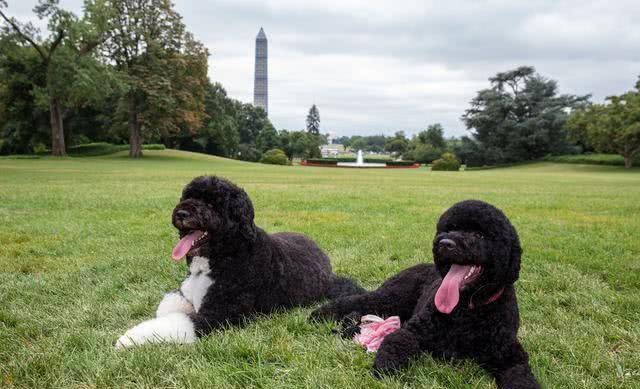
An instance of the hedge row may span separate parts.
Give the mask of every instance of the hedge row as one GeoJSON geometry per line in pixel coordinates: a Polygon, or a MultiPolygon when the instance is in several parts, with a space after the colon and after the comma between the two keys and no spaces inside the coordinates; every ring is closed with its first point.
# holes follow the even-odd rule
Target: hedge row
{"type": "MultiPolygon", "coordinates": [[[[624,160],[622,156],[615,154],[584,153],[586,154],[571,155],[549,156],[543,159],[550,162],[563,163],[586,164],[619,166],[624,166],[624,160]]],[[[634,159],[634,166],[640,163],[640,155],[634,159]]]]}
{"type": "Polygon", "coordinates": [[[307,163],[318,164],[335,165],[339,162],[355,162],[355,160],[351,161],[340,161],[336,158],[337,159],[328,159],[325,158],[321,159],[307,159],[306,161],[307,163]]]}
{"type": "Polygon", "coordinates": [[[401,161],[386,161],[386,165],[389,166],[411,166],[415,164],[415,161],[405,160],[401,161]]]}

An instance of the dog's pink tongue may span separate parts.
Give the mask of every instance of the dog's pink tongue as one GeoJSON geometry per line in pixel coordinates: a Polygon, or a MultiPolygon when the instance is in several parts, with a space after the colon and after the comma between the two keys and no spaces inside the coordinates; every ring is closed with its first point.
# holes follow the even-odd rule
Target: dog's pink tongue
{"type": "Polygon", "coordinates": [[[194,242],[204,234],[204,231],[196,230],[183,237],[174,248],[172,252],[172,258],[177,261],[181,260],[190,250],[194,242]]]}
{"type": "Polygon", "coordinates": [[[460,286],[465,276],[469,270],[470,266],[465,266],[453,264],[443,280],[435,296],[435,303],[436,307],[441,313],[448,314],[452,312],[459,302],[459,294],[460,286]]]}

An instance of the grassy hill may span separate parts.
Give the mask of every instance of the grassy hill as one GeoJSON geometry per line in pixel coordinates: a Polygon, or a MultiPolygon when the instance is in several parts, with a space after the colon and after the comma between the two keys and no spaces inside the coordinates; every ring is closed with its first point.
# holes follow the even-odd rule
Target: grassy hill
{"type": "Polygon", "coordinates": [[[112,344],[127,328],[152,316],[164,292],[176,288],[185,275],[185,264],[170,261],[170,253],[177,237],[169,218],[183,186],[195,175],[212,174],[224,175],[245,188],[254,201],[257,224],[270,232],[290,230],[307,233],[327,251],[337,272],[351,275],[371,289],[400,270],[417,263],[431,261],[431,244],[438,216],[456,201],[476,197],[502,207],[520,233],[524,252],[521,276],[517,286],[522,325],[520,336],[530,355],[532,368],[544,387],[629,388],[640,386],[640,191],[640,170],[609,166],[538,163],[509,168],[461,172],[431,172],[425,169],[367,171],[255,164],[172,150],[147,150],[142,160],[129,160],[124,150],[104,157],[80,158],[0,159],[0,387],[303,387],[380,388],[384,387],[493,388],[493,381],[473,363],[453,364],[422,357],[401,375],[378,382],[367,374],[373,358],[350,341],[342,341],[331,333],[331,327],[306,322],[310,307],[272,315],[241,328],[218,331],[192,346],[153,346],[117,353],[112,344]]]}

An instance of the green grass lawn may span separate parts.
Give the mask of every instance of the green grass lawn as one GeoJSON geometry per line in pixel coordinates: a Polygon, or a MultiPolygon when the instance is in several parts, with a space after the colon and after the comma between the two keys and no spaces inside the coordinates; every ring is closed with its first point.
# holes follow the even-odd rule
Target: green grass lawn
{"type": "Polygon", "coordinates": [[[117,353],[113,348],[114,341],[130,327],[152,316],[164,292],[177,287],[185,274],[185,264],[169,260],[177,237],[169,217],[184,185],[196,174],[220,174],[245,187],[255,204],[257,224],[271,232],[291,230],[310,234],[328,253],[337,272],[353,276],[371,289],[403,268],[432,259],[431,244],[438,216],[456,201],[469,198],[483,199],[503,209],[518,229],[524,249],[521,277],[517,285],[521,318],[520,338],[530,355],[533,371],[546,388],[638,388],[640,382],[640,169],[625,171],[622,167],[540,163],[502,169],[460,172],[431,172],[425,169],[359,171],[348,169],[273,166],[240,162],[170,150],[145,152],[146,158],[133,162],[120,153],[107,157],[52,159],[0,159],[0,387],[288,387],[377,388],[382,387],[493,388],[493,380],[471,362],[448,363],[423,356],[401,374],[378,382],[369,376],[372,355],[331,333],[331,326],[306,322],[311,307],[272,315],[243,327],[217,331],[196,344],[187,346],[155,345],[117,353]]]}

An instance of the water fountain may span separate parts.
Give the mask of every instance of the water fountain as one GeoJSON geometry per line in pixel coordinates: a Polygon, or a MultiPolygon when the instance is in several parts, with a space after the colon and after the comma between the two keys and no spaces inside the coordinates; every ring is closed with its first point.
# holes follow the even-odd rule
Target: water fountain
{"type": "Polygon", "coordinates": [[[382,168],[386,167],[386,163],[365,163],[364,160],[362,150],[358,150],[356,162],[338,162],[337,165],[339,167],[343,167],[364,168],[382,168]]]}

